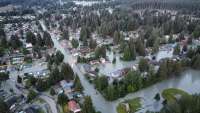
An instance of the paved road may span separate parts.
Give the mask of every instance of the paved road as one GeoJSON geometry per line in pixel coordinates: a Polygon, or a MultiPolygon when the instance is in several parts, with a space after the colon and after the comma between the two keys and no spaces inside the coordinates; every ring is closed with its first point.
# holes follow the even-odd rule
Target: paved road
{"type": "Polygon", "coordinates": [[[43,94],[42,93],[39,97],[45,101],[50,107],[52,113],[58,113],[57,106],[56,102],[51,98],[43,94]]]}
{"type": "MultiPolygon", "coordinates": [[[[4,88],[10,90],[8,89],[12,88],[16,94],[21,95],[21,94],[26,95],[28,94],[28,90],[24,89],[22,90],[21,88],[21,90],[17,88],[16,87],[15,85],[16,81],[16,77],[14,77],[18,74],[14,74],[17,72],[13,72],[10,79],[6,81],[5,86],[3,86],[7,88],[4,88]]],[[[49,105],[52,112],[53,113],[59,113],[56,107],[57,107],[56,104],[56,103],[53,99],[46,95],[42,93],[39,94],[39,98],[40,98],[46,101],[47,104],[49,105]]]]}
{"type": "Polygon", "coordinates": [[[62,6],[64,4],[62,0],[59,0],[60,5],[62,6]]]}

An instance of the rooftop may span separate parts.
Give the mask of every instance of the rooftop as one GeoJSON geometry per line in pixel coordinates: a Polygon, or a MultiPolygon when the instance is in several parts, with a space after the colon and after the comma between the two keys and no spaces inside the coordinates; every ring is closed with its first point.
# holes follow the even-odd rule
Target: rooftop
{"type": "Polygon", "coordinates": [[[81,111],[80,106],[73,100],[72,100],[68,102],[68,106],[69,110],[73,112],[73,113],[77,113],[81,111]]]}

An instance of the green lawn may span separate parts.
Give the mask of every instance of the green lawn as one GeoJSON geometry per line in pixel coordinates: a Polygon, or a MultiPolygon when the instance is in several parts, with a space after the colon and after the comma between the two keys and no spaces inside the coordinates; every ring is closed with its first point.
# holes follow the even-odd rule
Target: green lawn
{"type": "Polygon", "coordinates": [[[36,98],[35,100],[34,98],[34,102],[42,104],[46,102],[44,100],[40,98],[36,98]]]}
{"type": "Polygon", "coordinates": [[[126,108],[125,105],[122,103],[128,103],[130,108],[130,112],[133,113],[135,112],[141,107],[140,98],[134,98],[134,99],[123,101],[125,102],[120,103],[117,107],[117,112],[120,113],[128,113],[126,112],[126,108]]]}
{"type": "Polygon", "coordinates": [[[162,95],[162,97],[168,101],[169,102],[174,102],[176,100],[176,96],[179,95],[182,97],[183,96],[190,96],[188,93],[182,90],[174,88],[171,88],[163,90],[162,95]]]}
{"type": "Polygon", "coordinates": [[[126,109],[124,104],[120,103],[117,107],[117,112],[120,113],[126,113],[126,109]]]}

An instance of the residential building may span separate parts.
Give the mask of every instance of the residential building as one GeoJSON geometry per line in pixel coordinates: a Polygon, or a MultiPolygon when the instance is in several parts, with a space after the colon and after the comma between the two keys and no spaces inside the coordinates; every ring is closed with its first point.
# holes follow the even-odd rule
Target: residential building
{"type": "Polygon", "coordinates": [[[72,100],[68,102],[68,107],[70,111],[70,112],[75,113],[81,113],[81,109],[78,103],[77,103],[73,100],[72,100]]]}
{"type": "Polygon", "coordinates": [[[66,95],[74,90],[72,88],[74,84],[72,81],[67,82],[66,80],[62,80],[61,82],[60,80],[60,84],[62,88],[63,89],[65,94],[66,94],[66,95]]]}

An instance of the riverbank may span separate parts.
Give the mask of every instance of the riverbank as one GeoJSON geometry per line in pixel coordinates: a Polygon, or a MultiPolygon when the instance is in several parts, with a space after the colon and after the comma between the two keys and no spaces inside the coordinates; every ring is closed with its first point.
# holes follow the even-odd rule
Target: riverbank
{"type": "Polygon", "coordinates": [[[157,83],[149,87],[143,89],[135,93],[128,94],[128,95],[123,98],[121,98],[115,101],[112,102],[115,103],[116,108],[117,106],[117,105],[125,100],[128,100],[139,97],[143,99],[142,104],[143,106],[139,112],[146,112],[147,110],[154,111],[158,111],[163,107],[161,103],[160,102],[156,102],[154,98],[157,93],[161,93],[164,90],[170,88],[177,88],[185,91],[189,93],[189,94],[193,94],[200,93],[200,77],[199,75],[200,71],[192,70],[191,69],[183,72],[182,72],[180,76],[171,78],[167,80],[165,80],[159,83],[157,83]]]}

